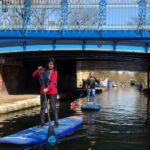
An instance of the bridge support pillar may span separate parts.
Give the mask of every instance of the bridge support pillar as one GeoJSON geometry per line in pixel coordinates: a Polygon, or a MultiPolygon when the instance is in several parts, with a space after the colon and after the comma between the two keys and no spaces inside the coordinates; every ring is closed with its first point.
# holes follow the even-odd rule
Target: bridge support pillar
{"type": "Polygon", "coordinates": [[[5,85],[4,74],[4,67],[6,66],[4,66],[6,62],[6,59],[4,58],[0,58],[0,95],[4,94],[8,94],[8,93],[7,89],[5,85]]]}
{"type": "Polygon", "coordinates": [[[57,65],[59,75],[58,80],[58,87],[60,91],[74,91],[76,88],[76,63],[73,61],[66,61],[60,60],[62,61],[58,61],[58,67],[57,65]]]}
{"type": "Polygon", "coordinates": [[[3,68],[2,64],[0,64],[0,95],[3,94],[4,90],[4,81],[2,76],[3,68]]]}
{"type": "Polygon", "coordinates": [[[147,87],[149,90],[150,86],[150,78],[149,74],[150,76],[150,71],[148,69],[147,76],[147,87]]]}
{"type": "Polygon", "coordinates": [[[0,65],[0,94],[14,94],[18,92],[21,88],[23,80],[23,66],[21,62],[19,61],[14,60],[10,58],[9,59],[3,58],[2,60],[1,58],[0,65]]]}

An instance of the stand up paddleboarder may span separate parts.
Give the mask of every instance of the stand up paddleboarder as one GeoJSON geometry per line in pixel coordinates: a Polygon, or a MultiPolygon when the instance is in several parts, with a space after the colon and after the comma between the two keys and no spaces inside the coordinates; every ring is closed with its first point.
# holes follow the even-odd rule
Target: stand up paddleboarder
{"type": "Polygon", "coordinates": [[[86,82],[87,94],[87,103],[90,102],[90,96],[94,97],[93,98],[93,103],[96,103],[96,91],[95,86],[96,88],[96,83],[99,82],[95,77],[94,74],[94,72],[89,72],[89,77],[88,77],[86,82]]]}
{"type": "Polygon", "coordinates": [[[38,77],[41,86],[40,91],[40,101],[41,105],[40,114],[40,125],[41,127],[44,126],[45,122],[45,111],[47,107],[47,103],[45,97],[44,98],[44,93],[48,94],[47,95],[47,100],[48,98],[50,105],[50,109],[51,107],[54,117],[54,127],[58,128],[57,127],[59,126],[58,119],[58,111],[56,107],[57,91],[57,78],[58,74],[56,68],[55,60],[53,58],[49,58],[47,62],[47,65],[48,69],[46,69],[42,66],[39,66],[37,70],[33,72],[32,77],[34,78],[38,77]],[[43,83],[44,81],[44,85],[43,87],[43,83]]]}

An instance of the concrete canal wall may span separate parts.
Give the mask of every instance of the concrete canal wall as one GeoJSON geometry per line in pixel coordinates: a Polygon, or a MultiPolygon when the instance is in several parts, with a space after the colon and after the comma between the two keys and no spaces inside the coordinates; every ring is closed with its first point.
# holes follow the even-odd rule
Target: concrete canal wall
{"type": "Polygon", "coordinates": [[[21,110],[29,108],[38,106],[40,105],[40,101],[38,95],[37,98],[28,99],[16,101],[13,102],[3,103],[0,104],[0,114],[8,113],[21,110]]]}

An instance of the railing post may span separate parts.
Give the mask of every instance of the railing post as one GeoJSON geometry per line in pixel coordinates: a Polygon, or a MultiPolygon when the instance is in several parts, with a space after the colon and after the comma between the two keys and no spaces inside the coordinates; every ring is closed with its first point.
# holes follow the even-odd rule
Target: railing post
{"type": "Polygon", "coordinates": [[[61,0],[61,18],[60,29],[60,33],[63,38],[64,33],[63,32],[65,28],[65,24],[66,26],[68,22],[68,0],[61,0]]]}
{"type": "Polygon", "coordinates": [[[147,76],[147,87],[149,90],[150,85],[149,87],[150,84],[149,83],[150,76],[149,78],[149,71],[148,69],[147,76]]]}
{"type": "Polygon", "coordinates": [[[146,0],[138,0],[138,19],[139,17],[138,21],[137,32],[140,36],[143,36],[144,27],[143,27],[146,23],[146,7],[147,3],[146,0]]]}
{"type": "Polygon", "coordinates": [[[30,19],[31,3],[31,0],[24,0],[24,9],[23,22],[23,34],[25,35],[26,34],[26,30],[28,23],[30,19]]]}
{"type": "Polygon", "coordinates": [[[106,0],[99,0],[99,4],[98,2],[99,6],[99,20],[98,29],[98,33],[101,37],[102,35],[103,26],[106,25],[106,18],[107,4],[106,0]]]}

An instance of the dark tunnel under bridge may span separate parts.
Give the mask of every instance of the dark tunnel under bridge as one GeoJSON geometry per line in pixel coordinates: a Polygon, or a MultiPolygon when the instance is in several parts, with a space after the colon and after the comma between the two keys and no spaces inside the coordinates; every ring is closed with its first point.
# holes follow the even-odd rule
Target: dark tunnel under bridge
{"type": "Polygon", "coordinates": [[[149,76],[150,55],[147,53],[138,53],[116,52],[112,52],[84,51],[67,51],[69,52],[61,51],[42,51],[38,52],[30,52],[16,53],[18,52],[12,53],[4,53],[0,55],[1,59],[0,60],[0,71],[3,81],[5,85],[2,90],[7,90],[9,94],[26,93],[39,93],[39,85],[38,80],[34,80],[32,77],[32,73],[37,67],[37,66],[41,65],[45,66],[45,60],[49,57],[54,57],[57,62],[57,67],[59,74],[58,83],[59,91],[69,91],[71,92],[76,90],[76,85],[77,81],[76,74],[77,70],[100,70],[98,71],[105,70],[114,70],[118,71],[121,70],[132,71],[136,71],[147,72],[149,76]]]}

